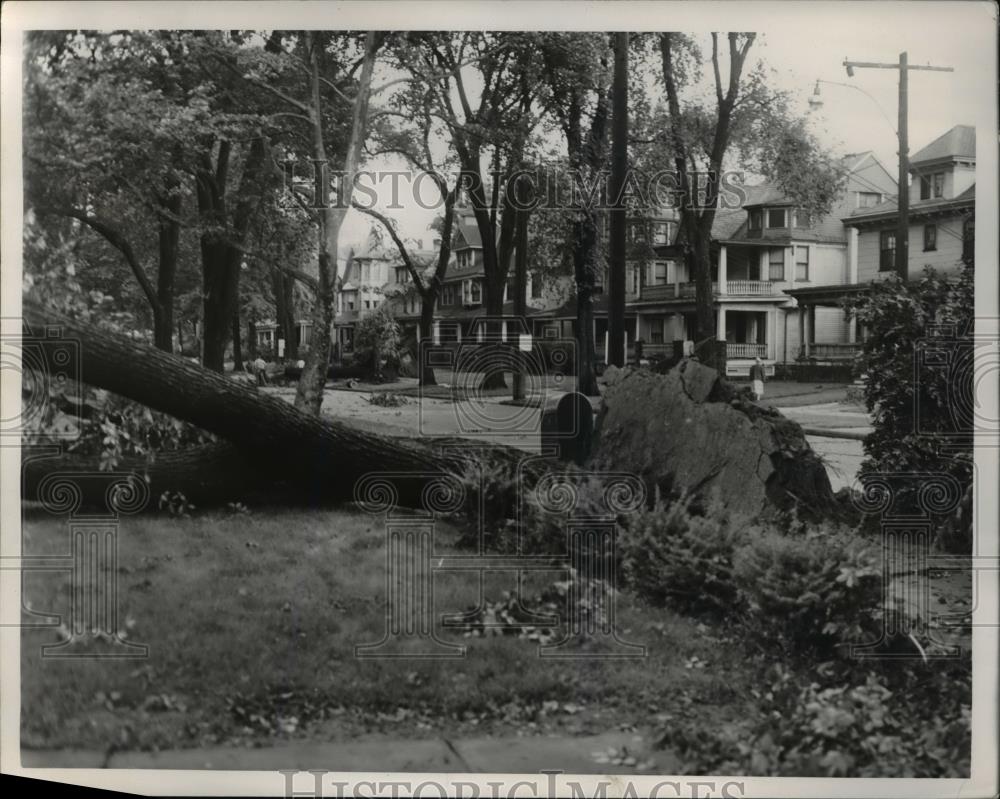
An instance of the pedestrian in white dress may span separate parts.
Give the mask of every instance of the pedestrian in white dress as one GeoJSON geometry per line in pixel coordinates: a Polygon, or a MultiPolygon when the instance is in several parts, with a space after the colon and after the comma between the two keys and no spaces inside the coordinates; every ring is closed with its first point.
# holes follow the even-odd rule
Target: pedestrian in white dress
{"type": "Polygon", "coordinates": [[[750,378],[752,382],[752,389],[755,401],[760,401],[763,397],[764,389],[765,371],[760,357],[755,357],[755,361],[750,370],[750,378]]]}

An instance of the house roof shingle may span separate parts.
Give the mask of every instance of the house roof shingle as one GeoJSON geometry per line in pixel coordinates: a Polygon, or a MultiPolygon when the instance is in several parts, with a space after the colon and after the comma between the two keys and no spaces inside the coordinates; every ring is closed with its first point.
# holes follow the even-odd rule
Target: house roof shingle
{"type": "Polygon", "coordinates": [[[975,158],[976,150],[976,131],[973,126],[965,125],[956,125],[910,157],[910,165],[952,158],[975,158]]]}

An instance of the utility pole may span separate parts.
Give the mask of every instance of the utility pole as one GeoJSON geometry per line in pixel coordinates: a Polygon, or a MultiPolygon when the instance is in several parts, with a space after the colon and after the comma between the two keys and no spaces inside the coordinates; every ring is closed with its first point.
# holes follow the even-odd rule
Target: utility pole
{"type": "Polygon", "coordinates": [[[626,206],[624,196],[628,165],[627,147],[628,125],[628,64],[629,32],[619,32],[614,35],[614,63],[612,97],[612,111],[613,129],[611,175],[610,185],[613,202],[610,212],[609,275],[609,310],[607,363],[623,368],[625,362],[625,317],[626,206]]]}
{"type": "Polygon", "coordinates": [[[515,227],[516,243],[514,273],[514,302],[513,312],[516,322],[508,324],[508,345],[514,336],[515,367],[513,374],[513,401],[524,401],[526,397],[525,374],[523,363],[524,355],[520,347],[522,328],[531,334],[531,328],[528,322],[526,297],[528,246],[528,211],[524,209],[528,203],[526,178],[520,177],[515,188],[519,207],[518,207],[515,227]],[[516,326],[517,330],[511,331],[511,326],[516,326]]]}
{"type": "Polygon", "coordinates": [[[895,69],[899,71],[898,128],[899,156],[898,189],[898,217],[895,248],[895,269],[900,278],[905,281],[908,277],[909,207],[909,195],[908,180],[909,168],[908,145],[908,71],[915,70],[953,72],[954,68],[925,65],[908,65],[908,54],[905,50],[899,56],[898,64],[870,62],[856,62],[845,59],[843,63],[849,77],[853,77],[855,68],[895,69]]]}

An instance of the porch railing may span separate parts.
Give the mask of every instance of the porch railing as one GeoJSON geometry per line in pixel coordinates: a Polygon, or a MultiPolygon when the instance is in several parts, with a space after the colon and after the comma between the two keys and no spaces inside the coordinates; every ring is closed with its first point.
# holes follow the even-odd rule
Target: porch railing
{"type": "MultiPolygon", "coordinates": [[[[696,287],[694,282],[683,282],[685,283],[642,286],[640,297],[643,300],[663,300],[683,298],[694,298],[696,294],[696,287]]],[[[771,281],[743,280],[726,280],[727,296],[773,296],[775,292],[771,281]]],[[[719,296],[719,282],[712,282],[712,293],[715,297],[719,296]]]]}
{"type": "Polygon", "coordinates": [[[749,359],[757,357],[766,358],[767,344],[745,343],[727,343],[726,352],[728,359],[749,359]]]}

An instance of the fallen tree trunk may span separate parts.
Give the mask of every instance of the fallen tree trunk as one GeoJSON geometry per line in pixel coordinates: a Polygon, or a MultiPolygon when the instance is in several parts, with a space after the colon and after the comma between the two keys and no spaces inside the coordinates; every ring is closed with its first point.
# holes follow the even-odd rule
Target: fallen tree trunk
{"type": "MultiPolygon", "coordinates": [[[[288,495],[288,485],[293,495],[320,504],[354,501],[358,484],[381,477],[392,483],[395,504],[406,507],[425,507],[427,486],[436,476],[447,475],[465,481],[481,467],[512,479],[510,485],[529,484],[547,469],[520,449],[441,439],[400,439],[364,432],[336,421],[307,414],[281,399],[270,396],[180,358],[95,327],[71,320],[26,299],[23,308],[24,323],[33,328],[60,327],[64,338],[80,342],[69,362],[61,367],[67,374],[79,374],[82,382],[112,392],[195,425],[227,440],[230,444],[184,453],[161,453],[149,472],[165,490],[181,490],[167,484],[188,485],[194,496],[211,497],[213,486],[223,485],[221,471],[229,471],[227,491],[235,491],[241,479],[251,493],[271,486],[278,495],[288,495]]],[[[47,460],[26,469],[25,484],[37,486],[44,469],[67,471],[67,460],[47,460]]],[[[145,473],[146,463],[128,461],[118,468],[145,473]]],[[[232,501],[240,497],[226,496],[219,501],[232,501]]],[[[69,465],[84,463],[70,458],[69,465]]],[[[93,471],[92,461],[84,469],[93,471]]]]}

